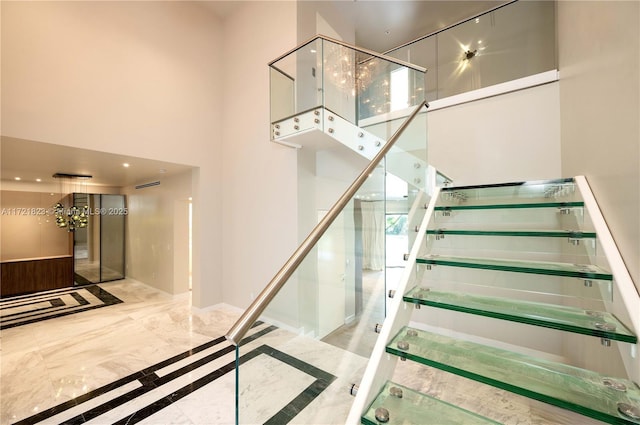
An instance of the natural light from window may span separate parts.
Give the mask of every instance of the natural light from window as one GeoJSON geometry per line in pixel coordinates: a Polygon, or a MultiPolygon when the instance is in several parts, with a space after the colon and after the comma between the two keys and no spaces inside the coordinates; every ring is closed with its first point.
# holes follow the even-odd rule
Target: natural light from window
{"type": "Polygon", "coordinates": [[[390,111],[394,111],[407,108],[409,105],[408,101],[409,99],[409,72],[408,68],[404,67],[391,72],[390,85],[390,111]]]}

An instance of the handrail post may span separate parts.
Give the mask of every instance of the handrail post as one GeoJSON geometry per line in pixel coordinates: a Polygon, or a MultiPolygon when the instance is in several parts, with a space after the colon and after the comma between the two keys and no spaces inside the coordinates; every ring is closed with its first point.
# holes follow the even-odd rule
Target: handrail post
{"type": "Polygon", "coordinates": [[[396,131],[382,148],[316,226],[283,266],[240,317],[224,337],[237,346],[251,326],[255,323],[271,301],[305,258],[329,227],[383,159],[391,148],[424,106],[428,106],[426,101],[422,101],[396,131]]]}

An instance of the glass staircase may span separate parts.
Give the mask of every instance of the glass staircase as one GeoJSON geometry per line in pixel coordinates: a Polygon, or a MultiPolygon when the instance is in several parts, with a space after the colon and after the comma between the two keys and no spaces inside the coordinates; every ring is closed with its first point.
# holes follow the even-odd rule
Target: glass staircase
{"type": "Polygon", "coordinates": [[[637,334],[640,329],[640,300],[584,177],[475,186],[448,186],[451,182],[427,162],[424,69],[320,35],[271,62],[271,141],[299,149],[299,231],[307,237],[225,336],[236,346],[235,382],[237,423],[489,424],[501,422],[499,415],[484,414],[482,399],[462,404],[457,401],[475,399],[472,391],[448,399],[404,381],[403,366],[411,363],[569,410],[577,422],[586,417],[614,424],[640,424],[640,367],[637,334]],[[360,212],[369,201],[383,203],[385,212],[402,204],[410,230],[403,274],[397,282],[386,281],[367,296],[358,268],[364,254],[361,242],[368,231],[360,212]],[[353,183],[336,188],[333,180],[334,206],[318,215],[317,199],[307,195],[329,192],[320,182],[321,157],[333,156],[363,166],[351,173],[353,183]],[[408,73],[402,91],[410,94],[399,111],[392,103],[391,75],[396,72],[408,73]],[[405,199],[392,198],[384,181],[392,174],[407,184],[405,199]],[[372,120],[372,113],[384,115],[384,119],[372,120]],[[269,333],[259,333],[260,326],[268,326],[269,333]]]}
{"type": "MultiPolygon", "coordinates": [[[[406,279],[402,297],[398,299],[383,326],[377,349],[387,354],[376,359],[375,351],[361,391],[372,391],[366,399],[362,423],[440,423],[438,419],[431,422],[405,421],[405,414],[389,388],[400,387],[395,381],[396,360],[409,361],[572,411],[603,422],[615,424],[640,424],[640,388],[638,384],[638,298],[626,270],[613,269],[608,259],[612,255],[602,245],[600,237],[611,238],[606,229],[593,227],[600,217],[585,178],[481,186],[444,187],[433,200],[420,230],[425,240],[418,241],[409,260],[415,262],[406,279]],[[550,345],[539,341],[548,339],[560,338],[555,358],[544,355],[550,345]],[[489,329],[483,335],[471,332],[479,327],[489,329]],[[592,199],[591,210],[583,198],[592,199]]],[[[411,392],[410,400],[401,402],[417,417],[429,410],[430,395],[411,392]]],[[[361,407],[357,402],[353,414],[361,407]]]]}

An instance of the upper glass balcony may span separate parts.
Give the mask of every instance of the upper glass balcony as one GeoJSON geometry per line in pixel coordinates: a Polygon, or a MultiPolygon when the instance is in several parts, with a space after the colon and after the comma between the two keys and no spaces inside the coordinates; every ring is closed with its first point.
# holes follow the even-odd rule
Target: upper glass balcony
{"type": "Polygon", "coordinates": [[[317,37],[289,52],[270,63],[270,75],[272,140],[313,128],[323,129],[325,116],[321,116],[321,107],[328,110],[354,125],[358,125],[359,120],[373,116],[413,107],[424,101],[426,69],[322,36],[317,37]],[[319,112],[304,120],[301,114],[315,110],[319,112]],[[298,120],[287,121],[296,116],[298,120]]]}
{"type": "Polygon", "coordinates": [[[424,36],[416,40],[388,51],[387,55],[419,65],[429,69],[427,77],[427,101],[432,101],[542,73],[556,69],[555,3],[544,1],[515,1],[501,6],[495,9],[452,26],[424,36]]]}

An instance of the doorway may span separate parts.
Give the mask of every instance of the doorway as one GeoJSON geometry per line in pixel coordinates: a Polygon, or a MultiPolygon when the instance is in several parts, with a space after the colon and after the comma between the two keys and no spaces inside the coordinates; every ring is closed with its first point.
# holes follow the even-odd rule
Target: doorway
{"type": "Polygon", "coordinates": [[[81,209],[86,206],[89,215],[86,227],[79,227],[74,230],[73,241],[74,273],[74,281],[76,285],[80,285],[124,279],[125,253],[125,217],[128,213],[124,195],[91,194],[73,193],[73,205],[81,209]]]}

